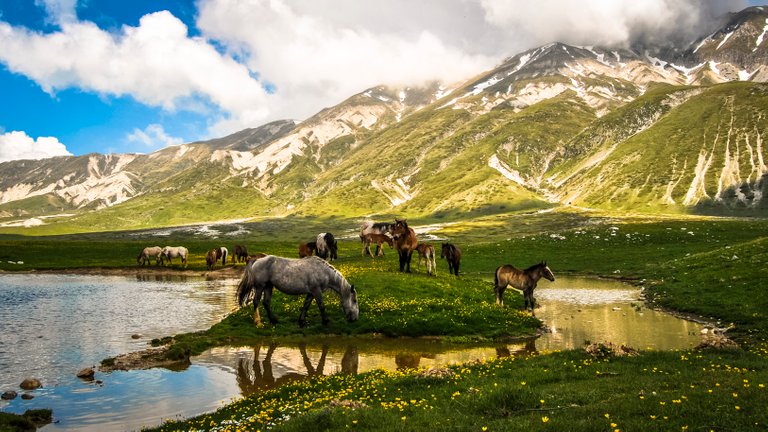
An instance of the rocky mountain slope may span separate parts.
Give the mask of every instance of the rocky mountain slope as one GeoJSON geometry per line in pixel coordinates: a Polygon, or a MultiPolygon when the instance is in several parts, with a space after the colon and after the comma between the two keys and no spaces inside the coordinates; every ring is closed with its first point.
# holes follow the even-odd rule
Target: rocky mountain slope
{"type": "Polygon", "coordinates": [[[396,89],[383,86],[366,90],[301,122],[279,121],[214,140],[170,147],[148,155],[91,155],[32,161],[13,161],[0,164],[0,222],[7,226],[53,224],[64,230],[133,228],[211,220],[283,215],[362,216],[380,213],[434,216],[480,214],[571,205],[637,212],[764,212],[767,206],[764,200],[768,90],[768,10],[756,6],[729,17],[721,29],[685,47],[653,52],[669,52],[668,58],[655,57],[650,50],[575,46],[553,43],[512,56],[466,83],[396,89]]]}

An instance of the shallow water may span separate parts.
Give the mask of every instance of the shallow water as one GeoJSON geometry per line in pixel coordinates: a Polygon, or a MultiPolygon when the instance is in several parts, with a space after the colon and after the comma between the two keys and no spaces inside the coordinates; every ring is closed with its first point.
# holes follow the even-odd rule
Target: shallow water
{"type": "MultiPolygon", "coordinates": [[[[104,277],[100,276],[0,275],[0,322],[4,323],[0,339],[0,390],[16,389],[25,376],[39,377],[46,386],[33,392],[35,398],[26,402],[18,398],[0,405],[4,411],[19,412],[32,408],[53,408],[55,422],[42,430],[133,430],[162,423],[164,419],[190,416],[214,410],[235,398],[315,374],[360,373],[377,368],[396,369],[451,364],[528,352],[578,348],[588,341],[610,341],[638,348],[667,349],[689,348],[699,342],[700,325],[644,308],[638,289],[613,281],[561,277],[554,283],[541,281],[535,295],[541,307],[535,312],[553,331],[538,339],[519,343],[466,348],[446,347],[436,342],[417,339],[327,340],[325,345],[286,346],[265,344],[255,347],[218,347],[194,358],[191,366],[179,372],[160,368],[144,371],[96,373],[100,384],[80,380],[73,375],[83,367],[97,364],[101,359],[121,353],[143,349],[152,338],[208,328],[235,307],[236,280],[206,281],[201,279],[104,277]],[[132,334],[142,334],[141,339],[131,339],[132,334]]],[[[509,289],[506,296],[517,295],[509,289]]]]}

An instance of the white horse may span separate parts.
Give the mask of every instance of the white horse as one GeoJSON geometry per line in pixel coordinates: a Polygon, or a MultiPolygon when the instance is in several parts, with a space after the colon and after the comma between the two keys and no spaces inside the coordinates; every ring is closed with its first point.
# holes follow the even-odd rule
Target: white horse
{"type": "Polygon", "coordinates": [[[137,258],[137,263],[144,265],[148,265],[150,262],[150,257],[155,257],[156,265],[159,265],[162,259],[162,249],[158,245],[153,247],[145,247],[142,251],[137,258]]]}
{"type": "Polygon", "coordinates": [[[180,257],[182,263],[185,268],[187,264],[188,250],[186,247],[181,246],[173,247],[167,246],[162,249],[162,255],[167,259],[170,264],[172,264],[172,258],[180,257]]]}
{"type": "Polygon", "coordinates": [[[254,321],[258,320],[258,307],[263,295],[263,303],[271,323],[276,324],[278,321],[271,308],[273,287],[288,295],[305,295],[305,301],[299,317],[299,325],[303,328],[306,324],[306,314],[313,300],[317,302],[324,326],[329,323],[324,306],[322,292],[327,289],[335,291],[341,299],[341,306],[348,321],[358,320],[359,310],[355,288],[347,281],[341,273],[321,258],[314,256],[298,259],[290,259],[268,255],[262,258],[252,261],[247,265],[237,290],[238,303],[242,307],[252,300],[254,306],[254,321]]]}

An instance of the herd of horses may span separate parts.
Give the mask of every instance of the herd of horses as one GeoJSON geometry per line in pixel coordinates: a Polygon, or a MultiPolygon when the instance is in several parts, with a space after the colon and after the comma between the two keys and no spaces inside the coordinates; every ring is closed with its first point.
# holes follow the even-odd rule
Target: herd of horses
{"type": "MultiPolygon", "coordinates": [[[[279,322],[270,305],[274,288],[290,295],[304,295],[305,299],[299,318],[300,327],[306,326],[306,314],[313,301],[317,303],[323,324],[327,325],[328,321],[322,296],[323,291],[331,289],[339,295],[345,316],[350,321],[356,320],[359,315],[356,290],[330,262],[338,259],[338,243],[332,233],[325,232],[319,234],[310,241],[299,243],[299,259],[294,259],[262,254],[249,255],[246,246],[235,245],[231,263],[247,263],[236,293],[239,306],[244,307],[251,301],[254,306],[254,321],[260,324],[259,303],[263,304],[271,324],[279,322]]],[[[394,223],[366,221],[360,228],[360,239],[363,246],[361,255],[375,257],[384,256],[383,247],[385,243],[397,251],[399,258],[399,272],[410,272],[410,265],[414,250],[418,255],[417,269],[423,261],[428,275],[436,275],[436,252],[433,244],[420,242],[415,232],[404,219],[395,219],[394,223]],[[376,253],[371,253],[371,247],[376,244],[376,253]]],[[[497,305],[503,306],[503,295],[509,285],[523,293],[525,308],[533,313],[535,307],[534,290],[541,277],[553,282],[555,278],[545,260],[522,270],[508,264],[500,266],[494,272],[494,291],[497,305]]],[[[138,264],[147,265],[154,256],[157,265],[172,264],[172,258],[181,257],[181,263],[186,267],[188,250],[182,246],[161,248],[157,246],[144,248],[137,258],[138,264]]],[[[446,259],[450,274],[458,276],[462,254],[461,249],[452,243],[441,243],[441,259],[446,259]]],[[[205,259],[208,270],[213,269],[220,259],[222,266],[226,264],[230,252],[223,246],[208,250],[205,259]]]]}

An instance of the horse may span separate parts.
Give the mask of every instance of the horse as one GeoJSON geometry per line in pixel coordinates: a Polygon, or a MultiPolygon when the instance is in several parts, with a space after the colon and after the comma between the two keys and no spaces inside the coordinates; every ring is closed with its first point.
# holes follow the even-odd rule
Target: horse
{"type": "Polygon", "coordinates": [[[419,243],[416,248],[418,254],[418,258],[417,267],[420,267],[422,260],[425,261],[426,268],[429,275],[436,274],[436,262],[435,257],[436,253],[434,248],[431,244],[423,243],[419,243]]]}
{"type": "Polygon", "coordinates": [[[363,245],[363,256],[365,256],[367,250],[368,255],[372,255],[369,248],[370,244],[366,245],[365,236],[369,234],[384,235],[391,233],[392,223],[384,222],[374,222],[369,220],[364,222],[363,223],[360,228],[360,238],[363,245]]]}
{"type": "Polygon", "coordinates": [[[309,257],[313,255],[317,249],[317,241],[311,241],[306,243],[300,243],[299,248],[299,258],[309,257]]]}
{"type": "Polygon", "coordinates": [[[374,257],[370,250],[370,245],[374,242],[376,245],[376,256],[383,256],[384,254],[382,244],[385,243],[389,245],[392,249],[394,246],[394,242],[392,238],[387,235],[383,234],[368,233],[362,236],[363,244],[363,249],[361,253],[362,256],[369,255],[372,257],[374,257]]]}
{"type": "Polygon", "coordinates": [[[361,240],[364,235],[369,234],[385,234],[390,233],[392,228],[394,224],[386,222],[380,222],[366,221],[361,225],[360,234],[361,240]]]}
{"type": "Polygon", "coordinates": [[[503,307],[503,297],[504,291],[508,285],[523,291],[525,306],[526,310],[530,307],[532,314],[535,306],[535,300],[533,296],[533,292],[536,287],[538,280],[543,277],[553,282],[555,279],[545,260],[524,270],[520,270],[508,264],[498,267],[495,272],[494,277],[494,289],[496,297],[496,304],[503,307]]]}
{"type": "Polygon", "coordinates": [[[396,219],[391,229],[394,238],[395,248],[398,252],[399,256],[399,269],[402,273],[404,271],[410,273],[410,264],[413,251],[417,246],[418,242],[414,230],[408,227],[406,220],[400,220],[396,219]]]}
{"type": "Polygon", "coordinates": [[[316,242],[317,247],[316,251],[316,255],[320,257],[329,261],[332,261],[338,258],[337,255],[338,246],[333,234],[329,233],[321,233],[317,235],[316,242]]]}
{"type": "Polygon", "coordinates": [[[162,255],[167,259],[170,264],[172,264],[172,258],[180,257],[182,263],[185,268],[187,264],[188,250],[186,247],[181,246],[173,247],[167,246],[162,249],[162,255]]]}
{"type": "Polygon", "coordinates": [[[248,251],[246,246],[239,245],[235,245],[232,257],[232,262],[237,263],[246,262],[248,257],[248,251]]]}
{"type": "Polygon", "coordinates": [[[328,325],[329,321],[325,311],[322,294],[324,289],[332,289],[339,295],[343,311],[347,320],[351,322],[359,318],[359,309],[355,287],[348,282],[341,273],[321,258],[314,256],[301,259],[293,259],[267,255],[248,264],[238,286],[236,295],[239,305],[243,308],[251,298],[254,306],[254,321],[258,323],[258,306],[263,294],[263,304],[271,323],[275,325],[278,321],[272,310],[271,303],[273,287],[288,295],[305,295],[305,301],[299,317],[299,325],[303,328],[306,324],[306,316],[313,299],[317,302],[323,325],[328,325]]]}
{"type": "Polygon", "coordinates": [[[153,247],[145,247],[140,253],[137,258],[137,263],[144,265],[149,265],[150,261],[149,258],[155,256],[156,265],[160,265],[162,250],[158,245],[153,247]]]}
{"type": "Polygon", "coordinates": [[[205,258],[207,269],[208,270],[210,271],[215,265],[217,261],[217,249],[215,248],[208,251],[205,258]]]}
{"type": "Polygon", "coordinates": [[[217,261],[220,257],[222,261],[222,266],[226,265],[226,261],[228,254],[228,250],[226,247],[222,246],[215,249],[216,253],[216,257],[217,261]]]}
{"type": "Polygon", "coordinates": [[[441,258],[446,258],[449,268],[449,273],[458,276],[461,257],[461,249],[450,243],[443,243],[442,245],[441,258]]]}

